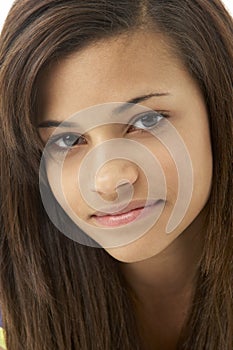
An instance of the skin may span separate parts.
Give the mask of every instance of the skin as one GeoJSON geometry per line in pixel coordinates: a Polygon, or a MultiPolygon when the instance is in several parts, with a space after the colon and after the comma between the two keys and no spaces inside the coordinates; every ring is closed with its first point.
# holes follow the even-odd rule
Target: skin
{"type": "MultiPolygon", "coordinates": [[[[90,216],[94,211],[83,199],[75,180],[76,172],[88,152],[103,142],[115,138],[125,138],[136,141],[144,145],[157,157],[165,174],[167,185],[167,195],[163,212],[152,228],[141,237],[129,244],[104,249],[119,262],[120,268],[135,292],[138,300],[135,307],[139,328],[145,343],[145,350],[155,349],[171,350],[175,348],[194,290],[197,268],[201,255],[205,233],[204,224],[205,210],[211,187],[212,171],[212,158],[208,118],[205,102],[198,86],[180,61],[169,48],[169,41],[157,33],[139,31],[127,36],[121,36],[100,42],[57,62],[46,69],[41,76],[39,84],[39,114],[38,123],[50,120],[64,120],[75,113],[89,107],[108,102],[122,102],[153,92],[169,92],[169,96],[153,97],[139,104],[156,111],[169,111],[169,121],[176,129],[186,145],[191,159],[193,171],[193,188],[191,202],[181,222],[169,235],[165,233],[165,228],[175,204],[179,185],[176,166],[166,147],[147,132],[142,133],[137,130],[127,133],[123,132],[123,128],[113,124],[96,127],[87,133],[87,142],[68,155],[62,175],[62,184],[69,206],[86,222],[92,222],[90,216]]],[[[146,199],[148,189],[145,175],[137,165],[125,158],[107,162],[96,174],[96,190],[99,195],[110,203],[116,198],[116,180],[127,179],[134,189],[133,199],[146,199]]],[[[41,138],[45,144],[56,128],[39,128],[41,138]]],[[[56,187],[48,173],[50,184],[56,198],[56,187]]],[[[65,208],[65,203],[57,196],[58,201],[65,208]]]]}

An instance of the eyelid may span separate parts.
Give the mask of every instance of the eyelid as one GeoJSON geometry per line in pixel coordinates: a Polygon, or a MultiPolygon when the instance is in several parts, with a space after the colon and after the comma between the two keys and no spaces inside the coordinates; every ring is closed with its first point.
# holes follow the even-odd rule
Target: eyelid
{"type": "Polygon", "coordinates": [[[133,117],[128,123],[128,125],[132,125],[133,124],[139,120],[144,116],[150,114],[157,114],[158,118],[160,116],[165,118],[169,118],[170,116],[169,112],[167,111],[150,110],[149,111],[143,112],[133,117]]]}
{"type": "Polygon", "coordinates": [[[67,132],[63,132],[55,135],[50,136],[49,141],[48,139],[48,144],[53,143],[54,143],[63,137],[67,135],[73,135],[79,137],[84,137],[83,134],[73,132],[65,131],[67,132]]]}
{"type": "Polygon", "coordinates": [[[162,111],[154,110],[150,110],[148,111],[142,112],[133,117],[131,120],[136,120],[145,115],[150,114],[157,114],[159,116],[163,116],[167,117],[169,116],[168,112],[169,113],[168,111],[162,111]]]}

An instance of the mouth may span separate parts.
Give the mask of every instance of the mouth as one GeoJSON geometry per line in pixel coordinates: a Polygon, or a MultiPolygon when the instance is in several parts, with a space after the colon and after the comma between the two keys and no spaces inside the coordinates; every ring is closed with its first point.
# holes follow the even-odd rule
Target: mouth
{"type": "Polygon", "coordinates": [[[135,201],[130,203],[127,207],[120,211],[117,211],[117,207],[109,207],[107,210],[113,212],[109,214],[103,211],[97,212],[90,216],[94,221],[102,226],[114,227],[124,225],[136,220],[140,215],[140,219],[150,214],[152,214],[156,207],[157,206],[162,204],[165,200],[159,199],[160,200],[148,201],[135,201]]]}

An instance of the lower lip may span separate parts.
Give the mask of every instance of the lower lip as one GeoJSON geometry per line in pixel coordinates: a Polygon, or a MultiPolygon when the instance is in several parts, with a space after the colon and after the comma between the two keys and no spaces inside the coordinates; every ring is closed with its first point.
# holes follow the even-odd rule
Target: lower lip
{"type": "Polygon", "coordinates": [[[163,201],[159,201],[154,204],[146,207],[135,209],[123,214],[115,215],[97,216],[93,216],[94,220],[99,224],[110,227],[115,227],[127,224],[135,220],[140,214],[140,219],[150,214],[154,211],[156,206],[163,201]]]}

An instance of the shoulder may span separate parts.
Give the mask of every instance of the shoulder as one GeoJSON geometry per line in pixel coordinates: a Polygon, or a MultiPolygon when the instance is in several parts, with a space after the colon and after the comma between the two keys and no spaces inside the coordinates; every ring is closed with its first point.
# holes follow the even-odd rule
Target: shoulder
{"type": "Polygon", "coordinates": [[[0,350],[2,349],[6,350],[5,340],[4,329],[0,327],[0,350]]]}

